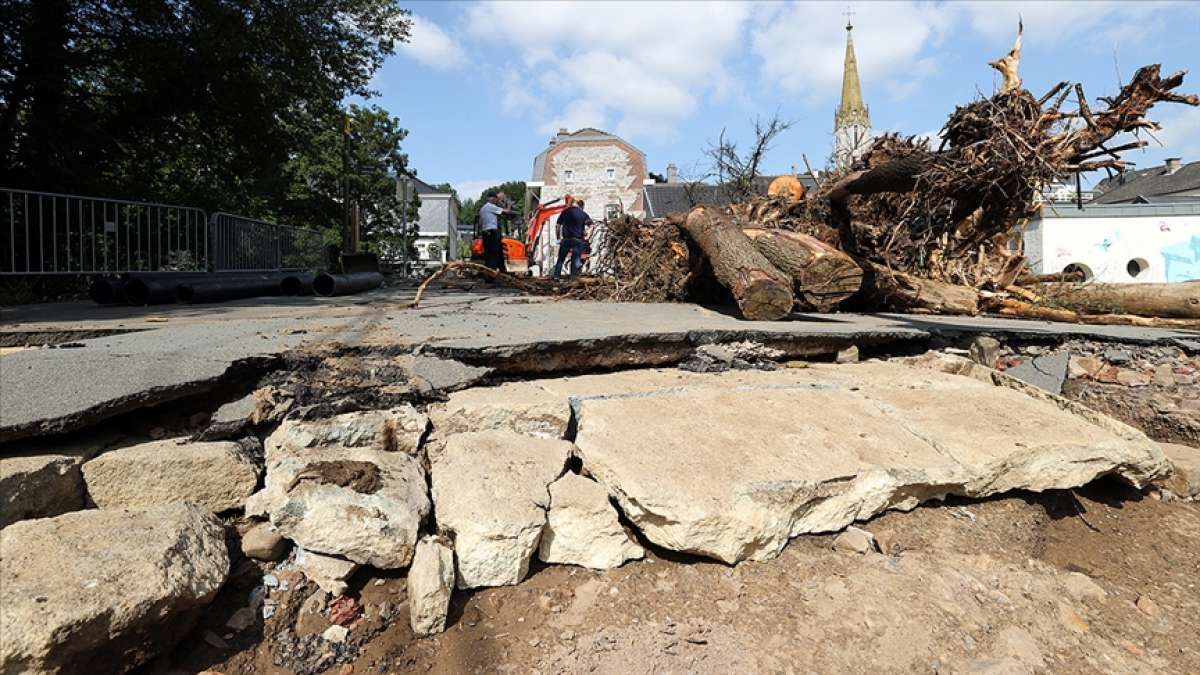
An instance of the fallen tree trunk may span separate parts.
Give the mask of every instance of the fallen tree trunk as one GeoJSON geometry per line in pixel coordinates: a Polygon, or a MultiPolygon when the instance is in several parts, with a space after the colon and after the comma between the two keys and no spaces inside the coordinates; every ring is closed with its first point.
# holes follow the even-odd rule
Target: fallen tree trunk
{"type": "Polygon", "coordinates": [[[1003,299],[997,313],[1006,316],[1029,319],[1097,325],[1128,325],[1145,327],[1200,330],[1200,320],[1172,318],[1148,317],[1123,314],[1106,314],[1092,315],[1080,314],[1070,310],[1038,306],[1015,299],[1003,299]]]}
{"type": "Polygon", "coordinates": [[[869,299],[882,309],[901,311],[917,310],[941,314],[974,315],[979,314],[979,293],[972,288],[921,278],[891,270],[874,263],[868,263],[862,289],[869,299]]]}
{"type": "Polygon", "coordinates": [[[1032,287],[1040,296],[1053,305],[1085,314],[1124,314],[1153,317],[1200,319],[1200,284],[1189,283],[1077,284],[1062,284],[1046,283],[1032,287]]]}
{"type": "Polygon", "coordinates": [[[805,234],[790,231],[753,228],[747,228],[742,231],[753,240],[756,249],[765,256],[770,263],[793,278],[793,289],[799,302],[817,311],[828,311],[861,290],[863,271],[851,257],[839,250],[805,234]]]}
{"type": "Polygon", "coordinates": [[[744,317],[751,320],[779,320],[791,313],[794,303],[792,279],[772,265],[757,249],[753,243],[732,220],[702,208],[693,208],[682,227],[707,256],[716,278],[724,287],[731,291],[744,317]]]}
{"type": "Polygon", "coordinates": [[[930,153],[918,153],[905,157],[899,158],[872,169],[852,172],[829,188],[826,195],[833,202],[843,202],[851,195],[865,195],[889,192],[910,192],[915,188],[918,175],[934,161],[934,156],[930,153]]]}

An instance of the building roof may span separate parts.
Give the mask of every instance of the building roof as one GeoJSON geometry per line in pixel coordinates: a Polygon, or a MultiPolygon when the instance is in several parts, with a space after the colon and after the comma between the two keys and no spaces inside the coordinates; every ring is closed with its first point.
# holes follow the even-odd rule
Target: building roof
{"type": "Polygon", "coordinates": [[[1093,202],[1085,203],[1081,210],[1072,203],[1068,204],[1060,203],[1044,204],[1039,207],[1038,214],[1034,219],[1063,218],[1109,218],[1132,217],[1193,216],[1200,216],[1200,197],[1193,197],[1189,199],[1156,204],[1134,203],[1104,204],[1093,202]]]}
{"type": "MultiPolygon", "coordinates": [[[[531,181],[543,181],[545,174],[545,160],[551,149],[560,143],[574,141],[603,141],[614,140],[633,147],[623,139],[613,134],[595,128],[585,127],[569,133],[563,127],[551,140],[549,146],[535,157],[531,181]]],[[[644,155],[641,151],[634,148],[638,152],[644,155]]]]}
{"type": "MultiPolygon", "coordinates": [[[[725,206],[732,201],[730,193],[724,186],[701,183],[674,182],[676,183],[658,183],[643,185],[643,191],[645,198],[647,220],[663,218],[673,213],[684,213],[696,206],[725,206]]],[[[753,185],[757,194],[766,195],[770,183],[778,176],[759,176],[754,179],[753,185]]],[[[797,177],[807,190],[815,189],[816,181],[810,176],[806,174],[797,177]]]]}
{"type": "Polygon", "coordinates": [[[1142,170],[1124,172],[1115,177],[1106,179],[1097,184],[1096,191],[1103,191],[1093,200],[1097,203],[1108,204],[1134,201],[1137,197],[1149,198],[1200,189],[1200,161],[1183,164],[1173,173],[1168,173],[1166,166],[1158,166],[1142,170]]]}

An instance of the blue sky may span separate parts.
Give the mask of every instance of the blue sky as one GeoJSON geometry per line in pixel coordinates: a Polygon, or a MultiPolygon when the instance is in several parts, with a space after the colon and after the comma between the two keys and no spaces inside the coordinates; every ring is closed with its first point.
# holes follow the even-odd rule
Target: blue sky
{"type": "MultiPolygon", "coordinates": [[[[748,143],[750,119],[775,112],[797,124],[782,136],[767,160],[766,173],[785,173],[806,154],[817,169],[830,154],[833,112],[839,96],[845,38],[846,2],[593,2],[417,2],[409,5],[415,20],[412,44],[401,45],[375,77],[376,102],[398,117],[411,134],[403,145],[419,175],[428,182],[451,182],[465,198],[506,179],[529,180],[533,159],[558,127],[595,126],[621,135],[646,153],[649,170],[660,173],[673,161],[686,177],[704,173],[703,147],[723,129],[748,143]]],[[[1089,98],[1114,94],[1141,64],[1162,63],[1164,72],[1191,71],[1182,90],[1200,93],[1200,2],[860,2],[852,3],[855,47],[874,130],[935,134],[956,105],[992,92],[1000,77],[986,64],[1009,50],[1020,13],[1026,25],[1020,75],[1037,96],[1063,78],[1082,83],[1089,98]]],[[[1149,149],[1126,155],[1143,168],[1171,156],[1200,161],[1200,109],[1168,104],[1153,110],[1151,117],[1164,125],[1149,149]]]]}

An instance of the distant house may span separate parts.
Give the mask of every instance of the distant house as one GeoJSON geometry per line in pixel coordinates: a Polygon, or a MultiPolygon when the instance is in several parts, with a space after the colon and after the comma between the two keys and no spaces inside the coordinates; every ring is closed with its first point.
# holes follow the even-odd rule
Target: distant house
{"type": "MultiPolygon", "coordinates": [[[[585,209],[597,224],[623,213],[644,217],[642,186],[646,179],[646,163],[645,154],[618,136],[591,127],[570,132],[563,127],[549,142],[548,147],[535,157],[531,180],[527,183],[526,212],[530,213],[534,203],[544,204],[568,195],[585,201],[585,209]]],[[[531,268],[544,275],[549,273],[557,254],[554,235],[556,218],[548,221],[530,255],[531,268]]],[[[600,244],[602,234],[598,233],[593,240],[594,251],[600,244]]]]}
{"type": "MultiPolygon", "coordinates": [[[[676,166],[669,163],[663,182],[647,181],[643,188],[644,202],[646,206],[645,219],[650,220],[660,220],[673,213],[684,213],[696,206],[725,206],[731,202],[731,193],[724,187],[707,183],[689,182],[680,180],[676,166]]],[[[752,183],[755,193],[766,196],[770,183],[779,176],[757,176],[752,183]]],[[[808,174],[796,176],[807,191],[816,189],[816,180],[808,174]]]]}
{"type": "Polygon", "coordinates": [[[1043,204],[1024,230],[1024,252],[1034,273],[1058,273],[1069,269],[1082,271],[1086,279],[1112,283],[1141,282],[1174,282],[1200,280],[1200,197],[1192,200],[1161,204],[1085,204],[1082,210],[1072,204],[1043,204]]]}
{"type": "Polygon", "coordinates": [[[452,192],[436,188],[418,179],[413,178],[414,183],[419,200],[418,233],[414,244],[418,254],[412,265],[414,271],[420,272],[434,269],[459,257],[459,214],[460,204],[457,198],[452,192]]]}
{"type": "Polygon", "coordinates": [[[1162,165],[1143,170],[1127,171],[1099,182],[1094,189],[1095,195],[1094,202],[1101,204],[1134,203],[1164,203],[1200,200],[1200,162],[1181,164],[1180,158],[1170,158],[1162,165]]]}

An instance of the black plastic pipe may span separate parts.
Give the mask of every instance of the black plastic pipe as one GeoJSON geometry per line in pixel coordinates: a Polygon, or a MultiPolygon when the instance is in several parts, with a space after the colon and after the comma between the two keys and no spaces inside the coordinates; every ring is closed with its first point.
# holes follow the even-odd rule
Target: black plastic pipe
{"type": "Polygon", "coordinates": [[[125,282],[121,278],[98,277],[93,277],[89,292],[91,299],[98,304],[105,305],[119,304],[125,302],[122,290],[125,282]]]}
{"type": "Polygon", "coordinates": [[[313,291],[314,274],[310,273],[289,273],[280,281],[280,293],[285,296],[293,296],[310,295],[313,291]]]}
{"type": "Polygon", "coordinates": [[[149,276],[138,276],[127,279],[122,288],[122,293],[127,303],[134,305],[152,305],[173,302],[175,298],[175,287],[178,282],[178,278],[161,278],[149,276]]]}
{"type": "Polygon", "coordinates": [[[371,290],[380,286],[383,281],[383,275],[378,272],[359,272],[347,274],[337,274],[323,273],[315,277],[313,281],[313,291],[317,294],[325,297],[347,295],[371,290]]]}
{"type": "Polygon", "coordinates": [[[175,284],[174,296],[177,301],[183,303],[208,303],[279,294],[282,281],[285,275],[276,273],[264,274],[213,277],[175,284]]]}

